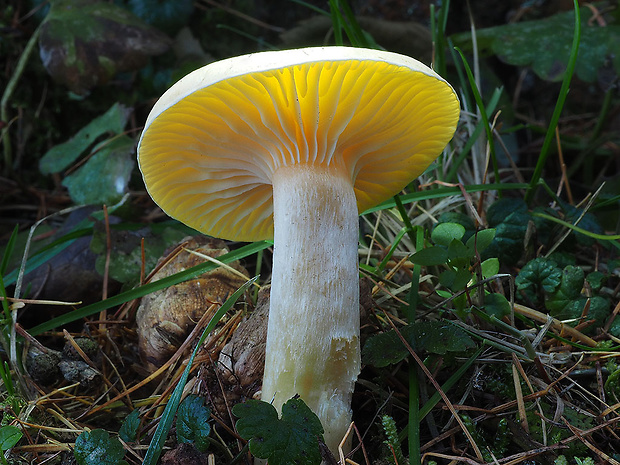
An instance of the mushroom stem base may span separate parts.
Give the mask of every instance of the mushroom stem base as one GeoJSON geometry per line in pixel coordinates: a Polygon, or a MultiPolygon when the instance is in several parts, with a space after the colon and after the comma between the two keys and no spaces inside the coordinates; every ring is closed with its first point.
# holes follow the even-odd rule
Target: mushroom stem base
{"type": "Polygon", "coordinates": [[[325,430],[325,442],[332,452],[337,454],[338,447],[351,421],[351,398],[360,367],[359,328],[358,217],[355,193],[348,174],[337,169],[302,165],[279,168],[274,174],[274,245],[273,270],[262,399],[273,404],[278,409],[292,397],[298,394],[318,416],[325,430]]]}

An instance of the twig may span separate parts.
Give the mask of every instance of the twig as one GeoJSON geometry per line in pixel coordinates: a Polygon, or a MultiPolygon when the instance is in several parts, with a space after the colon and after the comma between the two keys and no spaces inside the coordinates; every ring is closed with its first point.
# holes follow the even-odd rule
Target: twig
{"type": "MultiPolygon", "coordinates": [[[[580,342],[591,347],[597,347],[597,342],[574,328],[561,322],[560,320],[553,318],[551,324],[552,328],[559,332],[560,335],[564,334],[579,341],[580,342]]],[[[526,306],[514,303],[514,308],[516,312],[524,316],[528,317],[541,323],[545,323],[548,321],[549,315],[537,311],[526,306]]]]}

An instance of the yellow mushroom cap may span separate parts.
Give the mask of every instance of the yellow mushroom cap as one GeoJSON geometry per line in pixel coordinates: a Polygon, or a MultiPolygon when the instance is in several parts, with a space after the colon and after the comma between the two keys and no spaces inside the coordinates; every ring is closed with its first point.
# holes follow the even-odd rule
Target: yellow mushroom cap
{"type": "Polygon", "coordinates": [[[448,83],[428,67],[410,57],[384,51],[347,47],[314,47],[302,49],[264,52],[231,58],[210,64],[191,73],[172,86],[157,102],[148,117],[138,148],[139,165],[149,194],[167,214],[205,234],[230,240],[253,241],[273,238],[272,175],[279,167],[299,164],[331,166],[349,173],[361,212],[393,196],[424,171],[441,152],[453,135],[459,118],[459,99],[448,83]]]}

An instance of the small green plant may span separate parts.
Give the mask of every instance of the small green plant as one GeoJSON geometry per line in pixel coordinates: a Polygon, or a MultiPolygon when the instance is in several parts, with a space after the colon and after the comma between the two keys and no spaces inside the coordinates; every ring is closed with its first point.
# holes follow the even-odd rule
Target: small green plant
{"type": "Polygon", "coordinates": [[[322,442],[323,428],[318,418],[300,398],[291,398],[282,407],[282,415],[279,419],[277,411],[271,404],[263,401],[253,400],[233,406],[233,412],[239,419],[236,424],[236,428],[241,437],[249,441],[249,450],[255,457],[268,460],[270,465],[285,465],[293,463],[299,465],[317,465],[321,463],[321,454],[319,446],[319,438],[322,442]]]}
{"type": "Polygon", "coordinates": [[[388,415],[382,415],[381,422],[386,438],[384,442],[389,449],[388,460],[392,465],[405,465],[409,463],[404,456],[400,444],[398,433],[394,419],[388,415]]]}
{"type": "MultiPolygon", "coordinates": [[[[577,465],[594,465],[595,463],[593,459],[589,457],[579,458],[581,457],[574,457],[574,463],[577,465]]],[[[554,461],[554,465],[569,465],[569,461],[565,455],[559,455],[554,461]]]]}
{"type": "MultiPolygon", "coordinates": [[[[586,294],[585,287],[588,280],[582,268],[574,265],[566,265],[562,269],[553,258],[546,258],[540,257],[530,261],[522,268],[516,279],[517,289],[531,302],[542,302],[551,315],[561,320],[572,320],[574,324],[578,324],[582,318],[586,321],[592,320],[593,324],[582,330],[590,333],[594,328],[603,326],[611,313],[611,305],[608,299],[599,295],[592,295],[592,286],[588,284],[590,295],[586,294]]],[[[594,278],[595,283],[600,282],[600,278],[597,274],[594,278]]]]}
{"type": "Polygon", "coordinates": [[[23,435],[22,431],[15,426],[11,425],[5,425],[0,428],[0,462],[3,464],[8,464],[8,463],[4,456],[4,452],[10,449],[16,445],[23,435]]]}
{"type": "MultiPolygon", "coordinates": [[[[417,265],[429,267],[437,267],[436,272],[440,285],[445,289],[438,289],[438,294],[447,299],[451,299],[456,313],[460,318],[465,318],[467,314],[468,302],[465,290],[481,280],[489,279],[497,274],[499,270],[499,261],[497,257],[491,256],[482,261],[481,255],[494,242],[496,235],[496,230],[492,228],[475,231],[472,223],[464,221],[465,225],[452,221],[455,217],[449,216],[448,221],[437,224],[431,232],[431,245],[418,251],[411,257],[411,261],[417,265]]],[[[509,313],[509,305],[504,296],[499,294],[493,294],[485,296],[484,292],[478,294],[482,297],[477,300],[485,309],[488,314],[501,317],[509,313]]]]}
{"type": "MultiPolygon", "coordinates": [[[[413,263],[427,266],[438,265],[446,265],[439,275],[439,283],[455,292],[463,290],[470,282],[475,280],[475,273],[472,267],[475,263],[478,255],[490,245],[495,235],[495,229],[485,229],[469,235],[465,241],[466,230],[464,226],[458,223],[450,222],[443,222],[436,225],[430,234],[433,245],[417,252],[411,257],[413,263]]],[[[495,275],[500,267],[497,258],[491,257],[480,264],[481,275],[483,279],[495,275]]]]}
{"type": "Polygon", "coordinates": [[[507,450],[509,443],[509,438],[508,421],[504,418],[499,420],[493,433],[486,431],[470,417],[464,414],[461,417],[465,425],[473,438],[479,446],[485,461],[489,462],[493,462],[495,457],[502,457],[507,450]]]}
{"type": "MultiPolygon", "coordinates": [[[[12,415],[18,416],[25,401],[17,394],[14,382],[11,374],[10,367],[7,361],[0,362],[0,376],[5,387],[7,396],[5,401],[10,407],[12,415]]],[[[6,423],[6,412],[1,422],[6,423]]]]}

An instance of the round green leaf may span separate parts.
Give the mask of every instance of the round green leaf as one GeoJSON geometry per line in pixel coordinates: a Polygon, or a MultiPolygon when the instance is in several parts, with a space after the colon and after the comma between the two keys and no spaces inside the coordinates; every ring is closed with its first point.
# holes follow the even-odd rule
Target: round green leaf
{"type": "Polygon", "coordinates": [[[436,225],[431,234],[431,239],[434,243],[438,245],[449,246],[452,241],[456,239],[460,241],[465,234],[465,227],[460,224],[456,223],[441,223],[436,225]]]}

